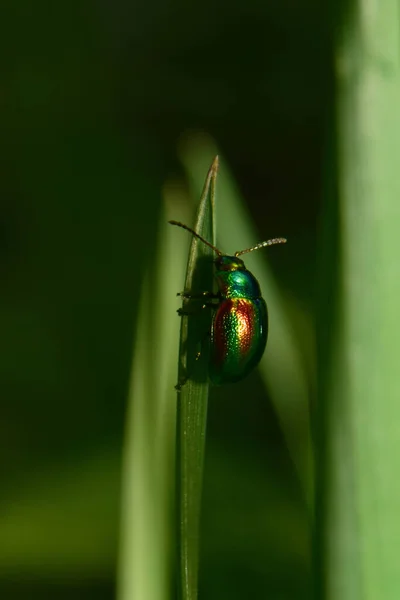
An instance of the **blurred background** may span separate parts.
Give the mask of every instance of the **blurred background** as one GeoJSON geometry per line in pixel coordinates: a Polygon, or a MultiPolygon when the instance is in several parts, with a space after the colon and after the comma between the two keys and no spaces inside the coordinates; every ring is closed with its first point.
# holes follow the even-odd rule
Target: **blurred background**
{"type": "MultiPolygon", "coordinates": [[[[0,393],[1,401],[0,598],[5,599],[115,599],[124,421],[136,316],[143,277],[153,255],[165,181],[185,178],[178,151],[181,141],[202,130],[216,140],[257,225],[257,241],[283,235],[291,241],[284,252],[270,252],[270,263],[294,316],[294,328],[301,344],[303,327],[313,328],[317,226],[327,152],[332,95],[330,22],[317,0],[266,2],[138,3],[99,1],[60,2],[16,0],[3,6],[1,120],[0,287],[0,393]]],[[[273,408],[255,372],[248,379],[229,389],[229,416],[223,390],[213,390],[210,404],[204,490],[200,585],[200,598],[270,598],[282,600],[310,598],[311,531],[306,503],[273,408]]],[[[310,339],[303,343],[311,397],[314,383],[310,339]]]]}

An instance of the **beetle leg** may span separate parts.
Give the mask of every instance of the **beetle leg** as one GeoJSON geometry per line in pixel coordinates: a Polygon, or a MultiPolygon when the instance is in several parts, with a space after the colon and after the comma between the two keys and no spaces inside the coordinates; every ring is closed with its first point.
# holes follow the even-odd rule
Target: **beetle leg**
{"type": "Polygon", "coordinates": [[[183,386],[185,385],[189,378],[187,375],[186,377],[184,377],[174,386],[176,391],[180,392],[183,386]]]}
{"type": "Polygon", "coordinates": [[[200,348],[197,352],[195,356],[195,361],[198,361],[201,357],[202,349],[207,339],[211,338],[211,331],[208,331],[204,336],[201,341],[200,344],[200,348]]]}
{"type": "Polygon", "coordinates": [[[218,305],[214,303],[210,302],[205,302],[207,303],[203,303],[200,307],[198,306],[193,310],[189,310],[181,308],[177,309],[178,316],[189,316],[199,314],[201,313],[203,309],[208,308],[216,308],[218,305]]]}
{"type": "MultiPolygon", "coordinates": [[[[201,357],[202,353],[202,349],[206,340],[211,337],[211,331],[208,331],[203,338],[200,343],[200,348],[196,353],[193,359],[197,362],[201,357]]],[[[191,375],[190,373],[182,377],[179,381],[175,386],[175,389],[179,392],[180,392],[182,388],[187,382],[190,379],[191,375]]],[[[216,305],[211,305],[214,306],[216,305]]]]}
{"type": "Polygon", "coordinates": [[[180,296],[187,299],[193,299],[210,298],[215,299],[219,298],[219,294],[213,293],[215,292],[206,291],[193,294],[184,291],[182,292],[177,293],[177,296],[180,296]]]}

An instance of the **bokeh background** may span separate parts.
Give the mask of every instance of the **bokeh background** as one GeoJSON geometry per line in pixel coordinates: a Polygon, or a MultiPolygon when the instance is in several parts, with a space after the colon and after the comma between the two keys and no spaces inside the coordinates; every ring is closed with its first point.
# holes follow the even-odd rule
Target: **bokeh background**
{"type": "MultiPolygon", "coordinates": [[[[115,2],[58,2],[18,0],[3,6],[1,120],[0,289],[0,389],[1,401],[0,598],[5,599],[113,599],[115,595],[124,422],[135,322],[144,272],[151,264],[165,181],[185,177],[178,153],[179,143],[201,130],[213,136],[232,172],[258,228],[259,240],[284,235],[290,240],[284,252],[271,252],[270,263],[297,320],[293,323],[301,345],[302,328],[312,329],[317,235],[323,176],[327,166],[332,96],[330,20],[317,0],[266,2],[141,3],[115,2]]],[[[310,598],[311,533],[308,509],[273,408],[256,373],[228,390],[214,390],[210,404],[205,476],[200,585],[201,598],[271,598],[282,600],[310,598]]],[[[305,365],[312,365],[309,338],[304,349],[305,365]]],[[[309,369],[310,398],[312,402],[313,370],[309,369]]]]}

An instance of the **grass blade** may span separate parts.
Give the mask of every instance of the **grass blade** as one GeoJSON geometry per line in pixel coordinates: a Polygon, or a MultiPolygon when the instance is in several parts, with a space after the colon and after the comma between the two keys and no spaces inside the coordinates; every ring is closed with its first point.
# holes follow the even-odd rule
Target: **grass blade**
{"type": "MultiPolygon", "coordinates": [[[[198,578],[199,532],[205,436],[209,385],[208,380],[208,339],[207,335],[210,330],[210,315],[208,310],[194,319],[182,316],[179,370],[179,382],[188,375],[189,378],[178,394],[177,445],[178,519],[178,583],[180,597],[184,600],[195,600],[197,596],[198,578]],[[196,353],[201,350],[200,360],[195,360],[196,353]]],[[[193,236],[190,248],[185,285],[185,290],[197,292],[213,289],[213,251],[193,236]]],[[[214,204],[218,159],[217,157],[209,170],[201,198],[194,229],[208,241],[214,243],[214,204]]],[[[189,306],[190,302],[184,301],[184,309],[189,306]]],[[[184,234],[175,230],[176,235],[184,234]]]]}
{"type": "Polygon", "coordinates": [[[176,350],[178,345],[179,323],[176,313],[176,292],[182,281],[187,244],[183,237],[177,236],[167,222],[171,217],[187,218],[186,212],[182,214],[182,201],[170,188],[166,193],[166,209],[161,218],[156,260],[148,263],[139,307],[127,414],[123,462],[122,509],[119,569],[118,576],[118,600],[170,600],[172,587],[173,539],[173,525],[171,521],[173,502],[173,484],[175,473],[175,452],[176,394],[174,388],[176,381],[176,350]]]}
{"type": "Polygon", "coordinates": [[[326,597],[330,599],[353,600],[396,599],[400,597],[400,576],[398,564],[400,490],[397,461],[400,451],[400,381],[398,369],[400,329],[399,311],[400,283],[398,263],[399,250],[400,194],[399,162],[400,150],[400,121],[399,4],[393,0],[378,4],[360,0],[344,15],[337,56],[338,96],[338,149],[341,243],[341,270],[339,284],[339,312],[330,369],[330,385],[326,393],[327,415],[326,513],[326,597]]]}

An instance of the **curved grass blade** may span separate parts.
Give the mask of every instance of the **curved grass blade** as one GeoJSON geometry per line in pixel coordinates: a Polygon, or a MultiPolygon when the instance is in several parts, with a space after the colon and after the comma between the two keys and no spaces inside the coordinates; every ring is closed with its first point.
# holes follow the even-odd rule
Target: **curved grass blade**
{"type": "MultiPolygon", "coordinates": [[[[194,316],[182,316],[178,379],[180,383],[188,377],[178,394],[177,445],[177,487],[178,521],[178,581],[179,595],[182,600],[193,600],[197,599],[199,550],[199,533],[202,487],[205,437],[209,387],[208,378],[208,363],[209,335],[211,320],[209,309],[202,310],[201,304],[185,300],[182,305],[185,310],[194,310],[194,316]],[[200,359],[195,359],[200,351],[200,359]]],[[[194,236],[191,242],[184,290],[194,293],[213,289],[213,251],[194,236]]],[[[208,173],[198,209],[194,230],[211,243],[215,243],[214,211],[215,189],[218,164],[218,157],[216,157],[208,173]]],[[[174,234],[183,236],[184,232],[175,230],[174,234]]]]}
{"type": "MultiPolygon", "coordinates": [[[[268,389],[281,425],[291,457],[303,486],[307,501],[311,506],[313,496],[311,443],[309,413],[309,388],[299,346],[293,332],[282,298],[275,280],[267,265],[266,254],[260,251],[247,256],[246,264],[256,276],[264,293],[270,316],[269,338],[266,351],[259,366],[259,372],[268,389]]],[[[224,166],[219,175],[219,192],[218,209],[225,217],[218,220],[218,243],[221,250],[228,253],[252,246],[259,240],[243,201],[227,168],[224,166]]],[[[199,186],[202,171],[209,155],[217,152],[215,144],[209,137],[202,135],[190,139],[182,148],[181,157],[195,192],[199,186]]],[[[270,232],[272,237],[286,232],[270,232]]]]}
{"type": "Polygon", "coordinates": [[[156,260],[148,263],[139,307],[130,385],[123,454],[120,553],[118,573],[118,600],[169,600],[171,596],[173,555],[173,524],[171,518],[173,511],[173,484],[175,473],[175,452],[176,395],[173,387],[176,382],[176,349],[178,342],[179,323],[176,314],[176,291],[180,286],[184,271],[187,242],[175,233],[167,223],[168,218],[176,217],[184,219],[188,216],[183,214],[180,199],[168,192],[166,199],[166,210],[161,219],[156,260]]]}

